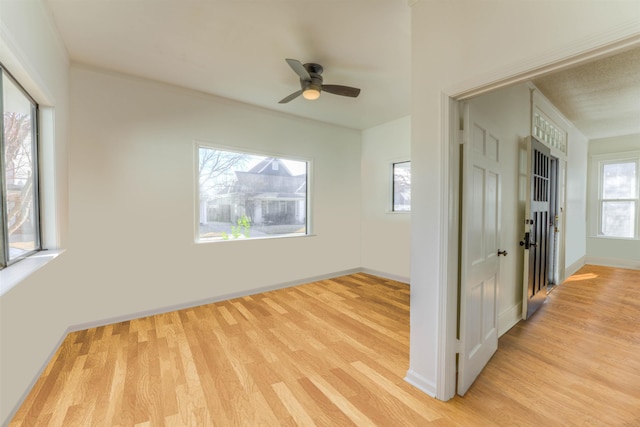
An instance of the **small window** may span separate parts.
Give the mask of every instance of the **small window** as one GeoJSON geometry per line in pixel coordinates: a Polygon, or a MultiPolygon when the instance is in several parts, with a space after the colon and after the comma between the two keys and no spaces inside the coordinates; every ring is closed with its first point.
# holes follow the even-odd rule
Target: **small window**
{"type": "Polygon", "coordinates": [[[0,163],[2,167],[1,184],[0,212],[2,223],[0,230],[0,269],[5,267],[41,249],[40,240],[40,220],[39,216],[37,118],[38,107],[35,102],[1,65],[0,91],[1,95],[0,107],[3,119],[0,125],[1,148],[0,155],[0,163]]]}
{"type": "Polygon", "coordinates": [[[409,212],[411,209],[411,162],[409,161],[393,163],[393,174],[392,197],[392,210],[395,212],[409,212]]]}
{"type": "Polygon", "coordinates": [[[639,180],[638,175],[639,159],[619,161],[600,162],[599,181],[599,235],[607,237],[628,238],[637,238],[639,193],[639,180]]]}
{"type": "Polygon", "coordinates": [[[223,150],[200,146],[198,159],[199,181],[199,224],[198,241],[227,240],[306,235],[308,231],[308,217],[307,213],[308,199],[308,162],[223,150]]]}

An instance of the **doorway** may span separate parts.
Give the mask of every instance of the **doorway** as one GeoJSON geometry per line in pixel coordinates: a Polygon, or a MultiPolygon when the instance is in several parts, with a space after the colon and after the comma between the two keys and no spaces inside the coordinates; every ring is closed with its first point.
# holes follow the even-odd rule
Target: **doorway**
{"type": "MultiPolygon", "coordinates": [[[[539,294],[543,301],[546,296],[547,284],[556,285],[562,280],[562,267],[564,263],[564,245],[561,237],[565,230],[562,224],[565,207],[563,201],[565,192],[563,188],[566,182],[566,153],[557,154],[557,148],[556,153],[550,152],[549,157],[548,174],[545,178],[549,180],[549,196],[545,198],[549,203],[544,223],[551,226],[551,232],[545,242],[545,252],[548,252],[548,260],[541,266],[544,273],[545,290],[539,294]]],[[[473,101],[489,94],[488,92],[480,95],[474,95],[467,98],[457,99],[450,98],[448,102],[456,107],[449,111],[450,148],[448,152],[450,169],[457,172],[449,174],[449,188],[458,190],[456,198],[449,200],[449,207],[457,210],[460,216],[460,195],[466,192],[460,176],[460,153],[459,124],[463,122],[458,106],[463,101],[473,101]],[[453,122],[456,127],[451,126],[453,122]]],[[[528,122],[515,132],[503,132],[503,135],[516,135],[510,140],[506,139],[505,144],[518,144],[517,138],[520,138],[520,144],[532,132],[528,122]]],[[[506,287],[518,289],[518,299],[522,300],[522,270],[519,270],[519,280],[505,284],[506,287]]],[[[458,227],[456,236],[458,246],[456,255],[460,261],[465,237],[458,227]]],[[[456,273],[455,292],[452,293],[457,303],[461,287],[459,285],[463,272],[459,269],[456,273]]],[[[522,250],[518,249],[513,251],[509,250],[511,257],[506,259],[510,264],[515,257],[523,258],[522,250]]],[[[461,340],[456,342],[453,352],[460,361],[462,344],[461,340]]],[[[528,121],[529,103],[524,106],[520,106],[521,115],[528,121]]],[[[522,237],[523,222],[517,222],[517,244],[522,237]]],[[[518,162],[517,157],[510,155],[504,158],[503,164],[518,162]]],[[[517,210],[513,200],[507,200],[505,204],[505,209],[517,210]]],[[[493,120],[497,117],[503,118],[508,112],[503,110],[493,115],[493,120]]],[[[513,184],[514,176],[505,176],[506,185],[513,184]]],[[[502,87],[500,90],[509,90],[525,83],[502,87]]],[[[516,322],[521,318],[522,306],[519,311],[515,310],[518,316],[516,322]]],[[[525,99],[530,100],[529,93],[523,90],[525,99]]],[[[464,334],[456,334],[457,339],[464,334]]],[[[500,335],[507,331],[502,329],[500,335]]],[[[504,250],[502,243],[499,247],[504,250]]],[[[456,392],[455,384],[452,389],[456,392]]],[[[458,306],[461,312],[462,307],[458,306]]]]}

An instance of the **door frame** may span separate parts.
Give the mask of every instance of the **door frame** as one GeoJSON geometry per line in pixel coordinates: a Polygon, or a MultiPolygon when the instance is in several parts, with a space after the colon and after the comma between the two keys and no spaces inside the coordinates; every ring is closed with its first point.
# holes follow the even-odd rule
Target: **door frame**
{"type": "Polygon", "coordinates": [[[549,281],[551,285],[558,285],[561,279],[560,278],[558,266],[559,262],[559,253],[560,248],[559,241],[558,221],[561,218],[559,210],[559,205],[560,201],[559,196],[559,169],[560,159],[552,154],[551,153],[550,158],[550,209],[549,214],[554,222],[554,228],[551,240],[550,251],[550,264],[548,270],[549,281]]]}
{"type": "MultiPolygon", "coordinates": [[[[458,223],[460,212],[460,191],[459,114],[457,106],[460,102],[496,89],[525,82],[537,76],[584,63],[632,47],[640,46],[640,39],[635,36],[624,38],[610,43],[603,35],[603,43],[594,47],[594,41],[582,52],[576,53],[575,45],[563,52],[553,52],[524,66],[520,64],[516,70],[504,66],[492,75],[484,75],[478,81],[461,83],[440,93],[440,125],[441,145],[445,148],[441,157],[443,192],[441,207],[441,217],[446,223],[441,230],[447,230],[440,235],[440,253],[448,255],[441,258],[440,272],[443,279],[439,284],[439,306],[445,308],[439,311],[437,339],[437,357],[435,397],[447,401],[456,395],[456,356],[458,345],[457,335],[458,289],[460,250],[458,223]],[[535,64],[549,64],[542,66],[532,66],[535,64]]],[[[561,244],[559,261],[563,263],[567,245],[561,244]]],[[[566,186],[566,178],[562,182],[566,186]]]]}

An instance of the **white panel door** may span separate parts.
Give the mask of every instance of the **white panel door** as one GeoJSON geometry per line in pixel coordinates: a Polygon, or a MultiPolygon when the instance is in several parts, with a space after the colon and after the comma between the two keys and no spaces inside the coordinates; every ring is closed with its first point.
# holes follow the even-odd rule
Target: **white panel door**
{"type": "Polygon", "coordinates": [[[499,251],[500,233],[501,178],[499,167],[501,142],[495,127],[470,103],[465,103],[462,158],[463,181],[462,198],[460,311],[460,343],[458,369],[458,394],[463,395],[468,389],[497,349],[498,340],[497,325],[497,305],[499,274],[499,253],[506,254],[499,251]]]}

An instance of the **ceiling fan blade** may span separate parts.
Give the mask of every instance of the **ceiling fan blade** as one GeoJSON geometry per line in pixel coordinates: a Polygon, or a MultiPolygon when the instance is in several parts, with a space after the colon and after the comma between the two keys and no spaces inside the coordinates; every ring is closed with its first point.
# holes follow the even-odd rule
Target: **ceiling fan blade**
{"type": "Polygon", "coordinates": [[[278,102],[282,104],[289,102],[302,94],[303,90],[302,89],[300,90],[295,92],[282,99],[282,100],[278,102]]]}
{"type": "Polygon", "coordinates": [[[300,78],[301,79],[306,81],[310,81],[311,77],[309,73],[300,61],[293,59],[286,59],[286,61],[289,65],[300,78]]]}
{"type": "Polygon", "coordinates": [[[322,85],[322,89],[323,91],[338,95],[352,97],[357,97],[361,90],[358,88],[351,87],[338,85],[322,85]]]}

